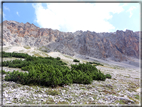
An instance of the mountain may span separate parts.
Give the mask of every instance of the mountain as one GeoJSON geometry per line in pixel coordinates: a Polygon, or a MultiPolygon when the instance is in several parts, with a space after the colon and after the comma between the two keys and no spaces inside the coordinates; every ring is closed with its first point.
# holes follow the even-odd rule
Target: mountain
{"type": "Polygon", "coordinates": [[[130,57],[139,58],[139,38],[140,32],[134,32],[130,30],[123,31],[119,30],[115,32],[109,32],[111,33],[105,32],[99,33],[88,31],[82,32],[84,31],[68,32],[62,32],[58,30],[54,30],[47,28],[40,28],[34,25],[35,24],[25,23],[21,23],[14,21],[4,21],[3,24],[3,46],[26,46],[37,47],[42,50],[47,52],[56,51],[73,56],[78,55],[83,55],[88,57],[92,57],[102,59],[108,59],[106,58],[116,61],[125,61],[129,59],[126,57],[130,57]]]}

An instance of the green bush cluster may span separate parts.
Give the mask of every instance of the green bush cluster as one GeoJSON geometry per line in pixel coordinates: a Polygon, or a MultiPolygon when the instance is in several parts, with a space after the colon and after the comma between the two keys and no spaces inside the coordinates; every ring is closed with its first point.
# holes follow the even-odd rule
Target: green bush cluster
{"type": "Polygon", "coordinates": [[[58,60],[60,60],[60,57],[55,58],[58,60]]]}
{"type": "Polygon", "coordinates": [[[100,65],[103,66],[103,64],[95,62],[87,62],[90,64],[100,65]]]}
{"type": "Polygon", "coordinates": [[[106,74],[106,78],[107,78],[111,79],[111,75],[110,74],[106,74]]]}
{"type": "Polygon", "coordinates": [[[24,59],[26,60],[20,60],[22,59],[18,60],[18,59],[10,61],[5,61],[1,63],[3,64],[1,65],[6,66],[14,68],[17,68],[15,67],[20,68],[23,70],[29,70],[25,68],[28,68],[29,65],[33,65],[41,63],[43,64],[54,65],[61,65],[59,66],[64,65],[68,65],[66,63],[62,61],[55,58],[49,57],[43,57],[45,58],[41,57],[28,56],[24,59]]]}
{"type": "Polygon", "coordinates": [[[75,59],[74,58],[73,62],[81,62],[79,60],[75,59]]]}
{"type": "Polygon", "coordinates": [[[72,68],[70,69],[66,66],[62,67],[58,65],[54,66],[53,65],[41,64],[37,64],[35,65],[31,65],[26,68],[27,70],[28,68],[29,73],[25,73],[17,71],[9,72],[10,73],[6,75],[5,80],[7,81],[11,81],[20,82],[22,84],[30,84],[46,86],[52,86],[54,87],[58,85],[63,86],[61,85],[74,83],[85,84],[89,84],[94,80],[100,80],[104,81],[106,79],[105,75],[96,69],[95,66],[90,65],[86,64],[72,65],[72,68]]]}
{"type": "MultiPolygon", "coordinates": [[[[61,85],[74,83],[85,84],[89,84],[94,80],[100,80],[104,81],[106,79],[106,75],[105,75],[98,70],[95,66],[88,63],[84,64],[80,64],[71,65],[71,69],[67,66],[65,65],[67,64],[58,59],[60,58],[44,57],[45,58],[41,57],[28,56],[24,58],[26,59],[25,60],[21,60],[5,61],[1,64],[3,64],[3,66],[16,67],[20,68],[23,70],[27,70],[28,72],[27,74],[25,71],[25,73],[17,71],[9,72],[6,74],[5,79],[7,81],[13,81],[18,82],[22,84],[30,84],[46,86],[50,86],[55,87],[58,85],[63,86],[61,85]]],[[[18,56],[19,58],[19,55],[18,56]]]]}
{"type": "Polygon", "coordinates": [[[93,80],[103,80],[103,82],[106,78],[104,74],[99,71],[101,70],[99,70],[94,66],[90,64],[86,63],[85,65],[84,63],[82,64],[79,63],[78,65],[71,65],[71,69],[72,71],[75,70],[78,72],[84,73],[82,74],[87,76],[85,77],[84,77],[85,79],[88,75],[89,77],[88,78],[90,78],[90,82],[93,80]]]}
{"type": "Polygon", "coordinates": [[[30,55],[23,53],[19,53],[11,52],[13,53],[5,52],[3,51],[2,53],[2,57],[14,57],[21,58],[25,58],[29,56],[30,56],[30,55]]]}
{"type": "Polygon", "coordinates": [[[3,70],[1,70],[2,74],[7,74],[7,72],[3,70]]]}

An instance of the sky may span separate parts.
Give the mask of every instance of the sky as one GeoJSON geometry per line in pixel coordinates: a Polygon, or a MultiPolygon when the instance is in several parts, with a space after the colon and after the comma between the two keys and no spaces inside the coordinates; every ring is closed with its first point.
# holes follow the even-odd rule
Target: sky
{"type": "Polygon", "coordinates": [[[24,23],[28,22],[37,26],[41,28],[49,28],[54,29],[65,32],[74,32],[80,30],[85,31],[90,30],[88,31],[101,32],[116,32],[116,30],[121,30],[125,31],[126,29],[136,31],[140,31],[140,4],[138,3],[28,3],[24,2],[26,3],[3,3],[3,21],[8,20],[12,20],[22,23],[20,22],[24,23]]]}

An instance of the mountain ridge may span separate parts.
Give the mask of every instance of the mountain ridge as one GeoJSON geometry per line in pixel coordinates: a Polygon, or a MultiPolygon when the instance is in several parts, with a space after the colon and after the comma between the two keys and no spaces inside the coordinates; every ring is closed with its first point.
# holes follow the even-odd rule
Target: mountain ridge
{"type": "Polygon", "coordinates": [[[57,52],[56,51],[73,56],[77,54],[94,57],[95,58],[104,59],[109,58],[115,61],[123,61],[128,60],[127,56],[132,57],[139,58],[139,36],[141,32],[140,31],[134,32],[130,30],[122,31],[123,30],[118,30],[115,32],[105,32],[99,33],[88,31],[78,31],[71,33],[73,32],[61,32],[58,30],[53,30],[49,28],[40,28],[28,22],[24,24],[25,23],[21,23],[14,21],[4,21],[3,24],[3,46],[9,46],[13,45],[24,46],[33,46],[37,47],[42,50],[49,52],[53,51],[57,52]]]}

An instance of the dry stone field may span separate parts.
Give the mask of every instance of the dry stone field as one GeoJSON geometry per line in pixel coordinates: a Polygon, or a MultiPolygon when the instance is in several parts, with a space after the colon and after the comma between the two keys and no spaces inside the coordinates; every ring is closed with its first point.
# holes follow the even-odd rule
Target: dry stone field
{"type": "MultiPolygon", "coordinates": [[[[141,91],[140,86],[141,79],[140,75],[141,75],[139,67],[135,67],[131,65],[127,66],[123,66],[123,64],[120,64],[122,66],[118,66],[119,64],[117,64],[109,63],[109,61],[105,61],[108,63],[103,62],[103,66],[97,66],[98,69],[105,74],[109,73],[109,74],[113,75],[111,79],[107,79],[104,81],[95,81],[95,80],[90,84],[86,85],[82,84],[76,84],[66,85],[63,87],[57,86],[59,87],[53,88],[49,87],[35,86],[21,85],[21,84],[10,81],[5,81],[4,79],[5,75],[3,75],[3,81],[0,75],[0,77],[2,81],[3,89],[2,93],[3,97],[3,105],[38,105],[36,104],[43,105],[49,104],[52,105],[62,105],[60,104],[68,105],[66,104],[73,105],[119,105],[117,106],[124,105],[130,105],[137,106],[141,105],[140,98],[141,91]]],[[[25,47],[16,47],[12,46],[14,47],[5,47],[3,48],[5,52],[13,52],[11,51],[26,53],[37,56],[46,56],[59,57],[69,65],[74,64],[73,59],[77,58],[78,57],[74,57],[59,53],[60,52],[55,52],[47,53],[40,51],[34,48],[29,49],[25,47]]],[[[18,68],[13,68],[3,67],[3,70],[8,71],[19,70],[20,72],[24,72],[18,68]]],[[[89,59],[78,58],[80,60],[82,64],[83,63],[87,62],[89,59]]],[[[4,62],[6,60],[14,60],[14,58],[3,58],[4,62]]]]}

